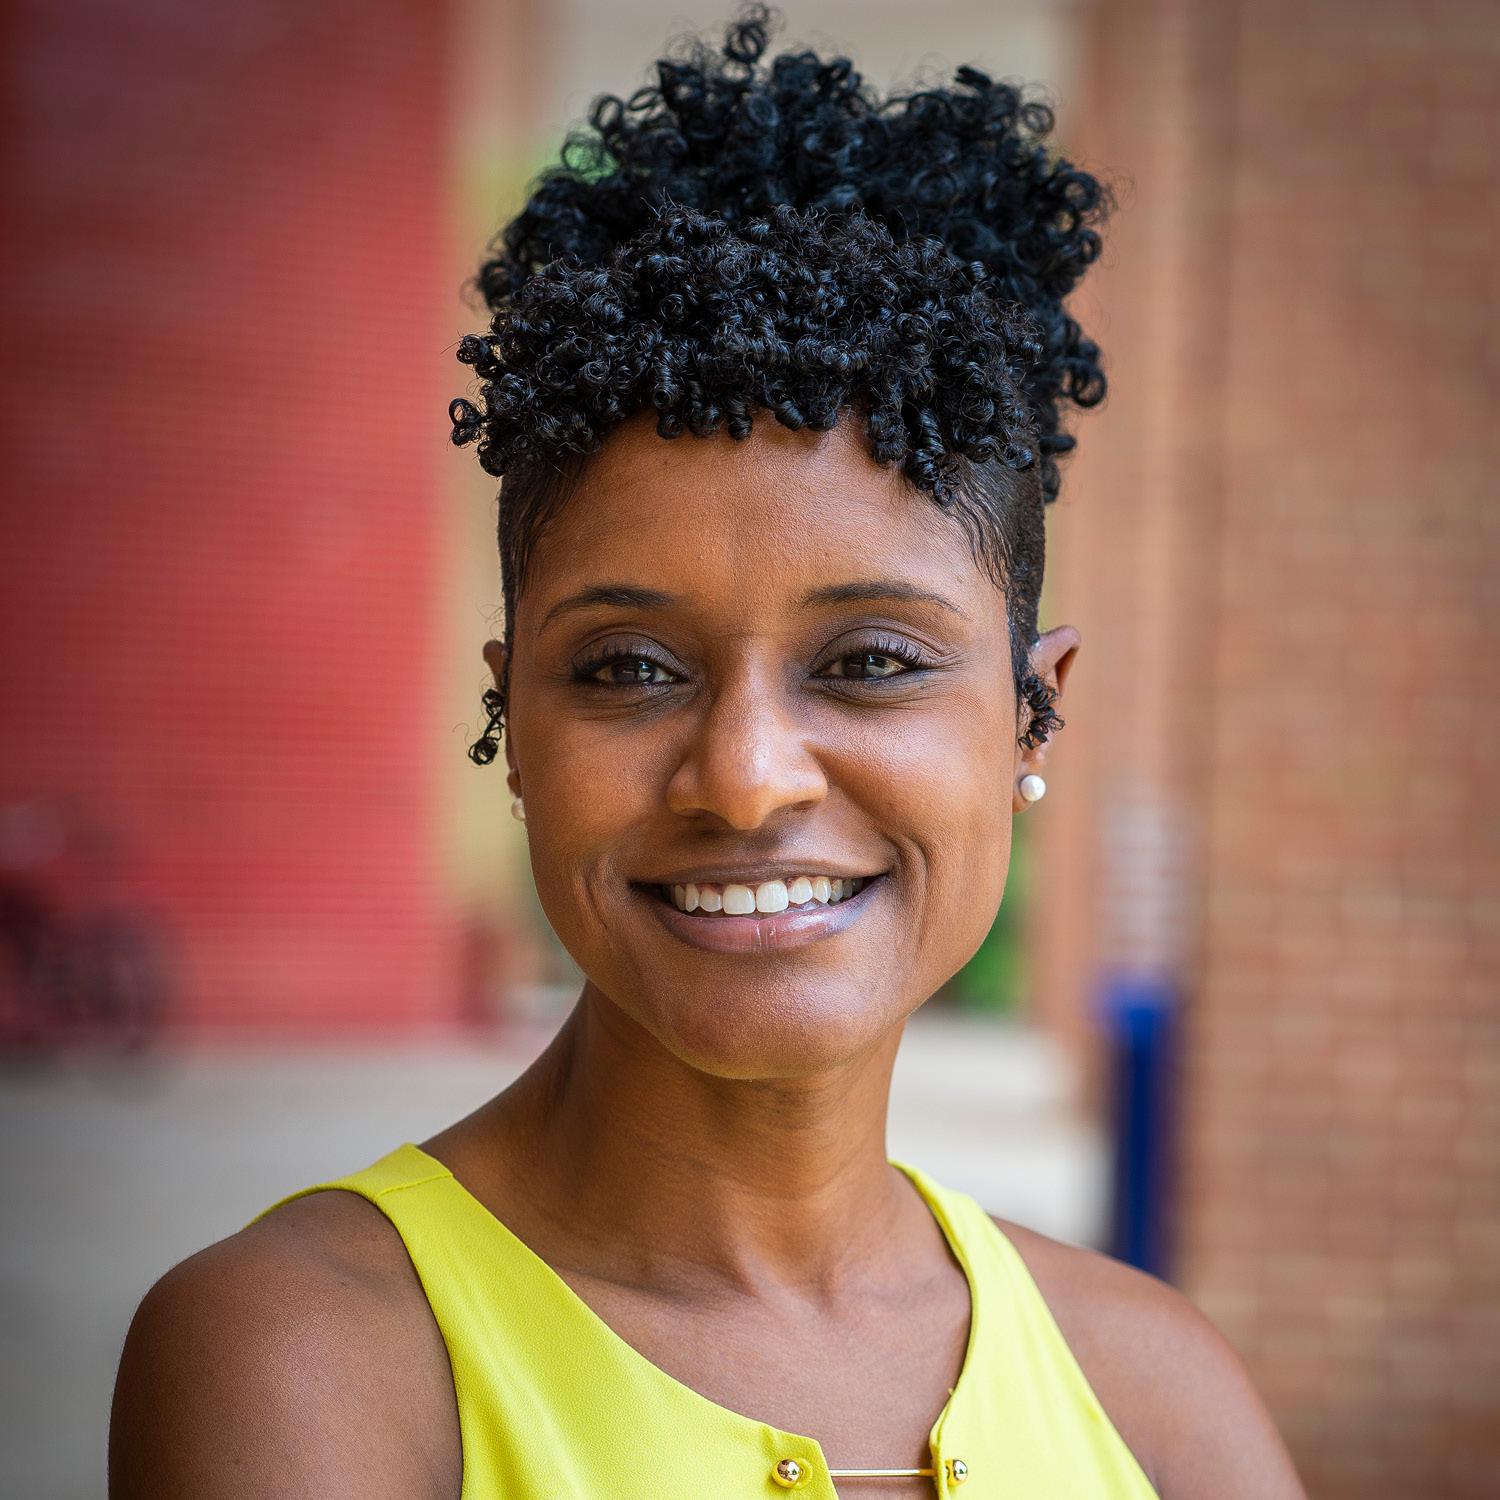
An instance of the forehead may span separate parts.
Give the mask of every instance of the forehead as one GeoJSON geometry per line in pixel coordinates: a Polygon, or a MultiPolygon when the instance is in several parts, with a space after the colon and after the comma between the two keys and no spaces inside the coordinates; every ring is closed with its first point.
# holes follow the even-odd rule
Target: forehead
{"type": "Polygon", "coordinates": [[[854,419],[846,417],[829,433],[793,432],[759,412],[750,437],[659,438],[650,413],[624,424],[585,467],[578,486],[538,541],[519,608],[539,621],[552,601],[606,579],[672,592],[707,607],[726,606],[745,612],[775,608],[819,585],[865,577],[896,578],[971,602],[995,599],[994,586],[975,563],[965,529],[895,468],[876,464],[854,419]]]}

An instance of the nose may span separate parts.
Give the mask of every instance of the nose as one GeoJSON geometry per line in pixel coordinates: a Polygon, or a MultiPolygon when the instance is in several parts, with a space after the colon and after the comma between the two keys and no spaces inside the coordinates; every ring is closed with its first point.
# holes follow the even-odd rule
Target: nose
{"type": "Polygon", "coordinates": [[[694,726],[683,757],[667,787],[667,802],[672,811],[684,816],[707,815],[738,831],[759,829],[781,809],[813,806],[827,795],[826,774],[809,746],[806,724],[800,723],[779,686],[765,682],[758,673],[747,671],[715,689],[694,726]]]}

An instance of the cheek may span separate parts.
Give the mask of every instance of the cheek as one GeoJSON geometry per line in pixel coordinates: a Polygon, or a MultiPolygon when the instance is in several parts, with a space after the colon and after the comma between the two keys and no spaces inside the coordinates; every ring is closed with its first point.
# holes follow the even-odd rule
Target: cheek
{"type": "Polygon", "coordinates": [[[1016,766],[1011,705],[976,694],[963,694],[940,713],[913,715],[867,738],[840,765],[840,777],[853,799],[899,847],[910,893],[920,908],[923,926],[917,941],[936,950],[932,956],[939,963],[964,963],[987,933],[1004,894],[1011,847],[1013,774],[1016,766]]]}
{"type": "Polygon", "coordinates": [[[580,944],[598,941],[609,916],[600,896],[610,880],[621,878],[615,863],[630,844],[630,832],[652,814],[651,780],[639,765],[625,766],[618,736],[611,742],[604,728],[541,714],[517,719],[513,729],[526,806],[528,851],[538,897],[546,917],[567,949],[578,958],[580,944]]]}

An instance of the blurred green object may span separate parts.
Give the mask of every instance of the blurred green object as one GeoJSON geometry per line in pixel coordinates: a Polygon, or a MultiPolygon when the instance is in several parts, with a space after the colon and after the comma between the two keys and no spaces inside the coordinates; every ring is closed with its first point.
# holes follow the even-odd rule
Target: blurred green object
{"type": "Polygon", "coordinates": [[[1031,854],[1024,818],[1015,820],[1011,860],[1004,898],[995,920],[974,956],[945,987],[945,992],[964,1013],[1009,1019],[1020,1007],[1025,983],[1024,926],[1029,903],[1031,854]]]}

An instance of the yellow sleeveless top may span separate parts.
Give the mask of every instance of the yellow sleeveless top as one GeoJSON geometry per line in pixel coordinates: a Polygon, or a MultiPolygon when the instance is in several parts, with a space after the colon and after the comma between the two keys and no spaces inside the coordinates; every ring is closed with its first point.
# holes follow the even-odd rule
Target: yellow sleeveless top
{"type": "MultiPolygon", "coordinates": [[[[837,1500],[836,1482],[816,1438],[782,1430],[720,1406],[673,1378],[624,1341],[541,1259],[462,1186],[443,1164],[408,1141],[360,1172],[294,1192],[261,1212],[313,1192],[342,1188],[367,1198],[389,1219],[404,1242],[448,1350],[456,1390],[463,1454],[462,1500],[768,1500],[793,1490],[804,1500],[837,1500]]],[[[936,1217],[970,1284],[972,1326],[960,1377],[930,1432],[934,1494],[980,1500],[1155,1500],[1155,1490],[1100,1406],[1015,1248],[972,1197],[937,1184],[913,1166],[892,1162],[909,1177],[936,1217]]]]}

